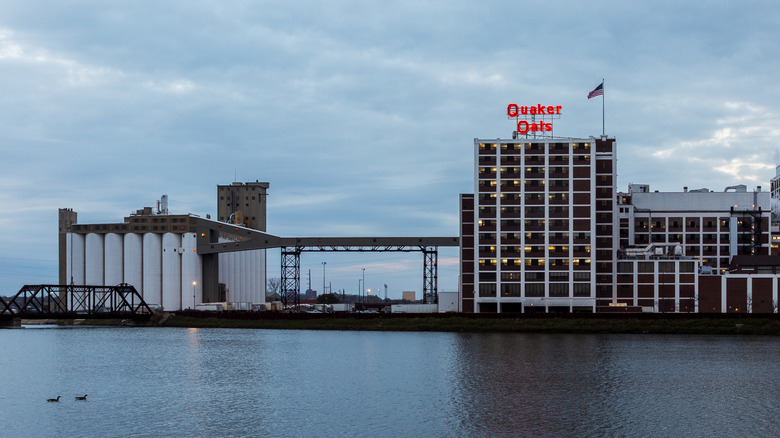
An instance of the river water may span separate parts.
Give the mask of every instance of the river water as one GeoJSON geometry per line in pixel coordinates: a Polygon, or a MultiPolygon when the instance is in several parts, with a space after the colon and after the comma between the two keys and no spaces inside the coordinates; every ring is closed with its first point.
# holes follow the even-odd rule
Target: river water
{"type": "Polygon", "coordinates": [[[2,437],[157,437],[161,436],[378,437],[612,436],[776,436],[780,431],[780,337],[416,333],[215,329],[55,327],[41,326],[0,331],[0,408],[2,437]],[[60,403],[48,403],[45,399],[62,395],[60,403]],[[73,399],[88,393],[87,402],[73,399]]]}

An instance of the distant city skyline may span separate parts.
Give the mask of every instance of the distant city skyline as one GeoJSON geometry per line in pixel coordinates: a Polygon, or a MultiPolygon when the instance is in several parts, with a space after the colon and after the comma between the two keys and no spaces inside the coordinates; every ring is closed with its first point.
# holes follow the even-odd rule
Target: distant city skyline
{"type": "MultiPolygon", "coordinates": [[[[509,138],[516,125],[505,115],[508,103],[561,105],[561,115],[553,123],[554,135],[583,137],[602,133],[602,99],[586,97],[604,79],[606,134],[616,138],[619,190],[640,182],[662,191],[681,191],[683,186],[719,190],[736,183],[767,188],[780,160],[780,87],[776,82],[780,6],[773,2],[702,4],[698,2],[614,2],[518,4],[514,2],[426,4],[404,2],[376,5],[353,1],[276,5],[149,2],[122,4],[10,1],[0,5],[0,155],[0,228],[0,295],[14,294],[22,284],[57,282],[57,208],[74,208],[80,223],[113,222],[167,194],[171,213],[216,214],[216,185],[240,181],[269,181],[267,231],[282,236],[458,236],[458,194],[473,192],[473,138],[509,138]]],[[[418,254],[322,254],[303,254],[300,272],[321,273],[323,260],[334,290],[356,291],[365,267],[367,288],[389,286],[389,298],[400,298],[402,290],[422,291],[422,257],[418,254]]],[[[457,249],[439,253],[439,290],[458,289],[457,249]]],[[[268,277],[279,276],[279,251],[268,251],[268,277]]]]}

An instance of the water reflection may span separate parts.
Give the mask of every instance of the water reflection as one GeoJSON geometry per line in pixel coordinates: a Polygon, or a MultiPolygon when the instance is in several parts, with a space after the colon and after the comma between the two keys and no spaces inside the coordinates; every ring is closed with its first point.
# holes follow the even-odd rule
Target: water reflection
{"type": "Polygon", "coordinates": [[[730,429],[737,435],[768,435],[780,424],[776,416],[780,411],[772,401],[780,386],[770,375],[780,370],[777,340],[772,338],[751,338],[747,343],[739,338],[670,336],[566,335],[502,334],[484,335],[459,335],[457,346],[458,360],[461,364],[458,381],[458,409],[463,413],[458,429],[486,436],[663,436],[722,434],[730,429]]]}
{"type": "Polygon", "coordinates": [[[377,437],[416,436],[680,436],[773,435],[780,424],[776,398],[780,391],[780,339],[754,337],[656,336],[332,332],[199,329],[77,328],[69,329],[4,331],[0,367],[8,378],[0,395],[0,412],[15,420],[4,425],[2,436],[368,436],[377,437]],[[52,407],[44,399],[62,394],[64,402],[52,407]],[[91,394],[88,403],[75,404],[73,395],[91,394]]]}

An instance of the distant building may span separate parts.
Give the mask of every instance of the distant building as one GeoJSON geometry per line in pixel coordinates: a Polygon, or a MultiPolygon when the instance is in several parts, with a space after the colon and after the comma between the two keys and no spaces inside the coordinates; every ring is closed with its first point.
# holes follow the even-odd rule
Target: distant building
{"type": "Polygon", "coordinates": [[[302,298],[302,300],[316,300],[317,296],[317,290],[307,289],[304,294],[302,298]]]}
{"type": "Polygon", "coordinates": [[[416,292],[414,291],[403,291],[402,294],[402,300],[406,301],[410,301],[412,302],[416,301],[416,292]]]}

